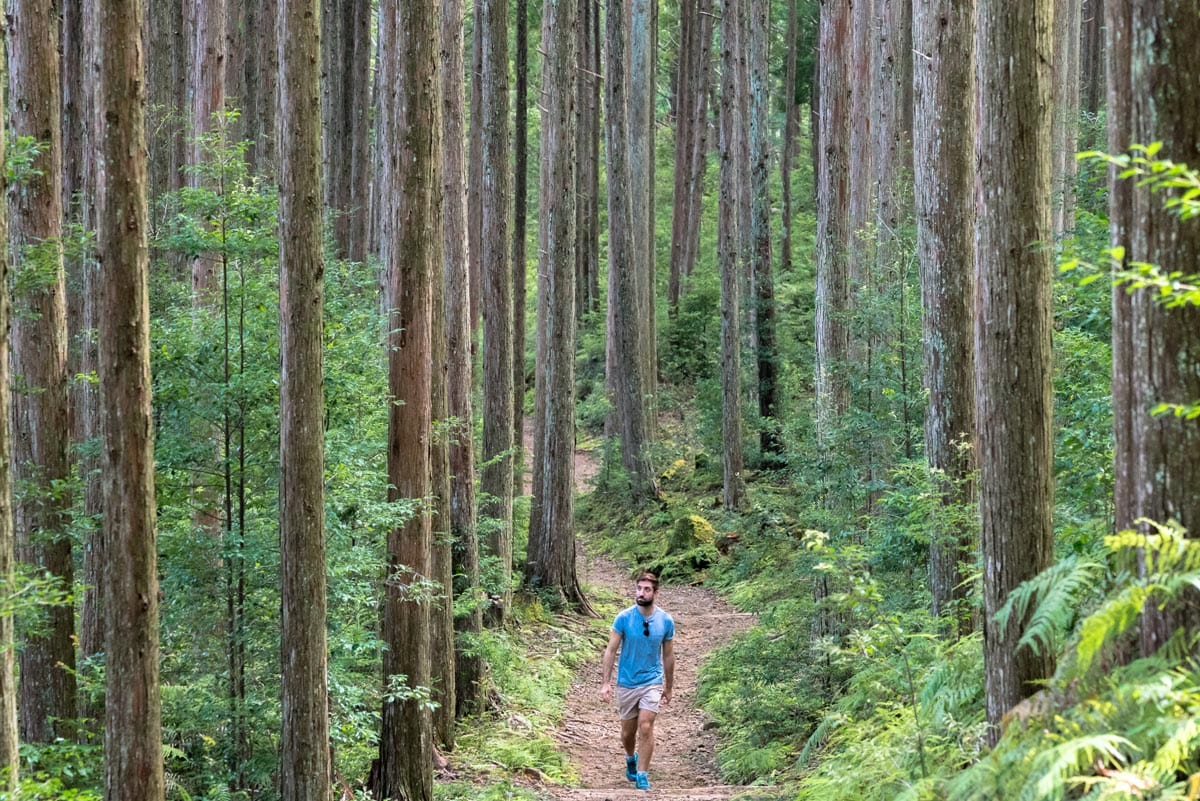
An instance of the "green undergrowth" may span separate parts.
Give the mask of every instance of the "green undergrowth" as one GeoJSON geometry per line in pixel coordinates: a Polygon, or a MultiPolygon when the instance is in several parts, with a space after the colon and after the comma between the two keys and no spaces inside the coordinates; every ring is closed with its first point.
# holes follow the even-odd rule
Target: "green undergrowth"
{"type": "Polygon", "coordinates": [[[459,722],[455,751],[449,756],[451,777],[436,784],[435,796],[443,800],[498,801],[502,799],[531,799],[537,797],[536,785],[544,782],[569,785],[577,783],[578,777],[557,747],[552,734],[565,713],[565,700],[575,671],[602,650],[607,639],[607,616],[616,608],[617,598],[601,589],[588,597],[601,617],[560,616],[549,611],[536,597],[517,595],[511,627],[503,631],[485,631],[479,641],[479,651],[489,669],[490,692],[485,713],[459,722]]]}

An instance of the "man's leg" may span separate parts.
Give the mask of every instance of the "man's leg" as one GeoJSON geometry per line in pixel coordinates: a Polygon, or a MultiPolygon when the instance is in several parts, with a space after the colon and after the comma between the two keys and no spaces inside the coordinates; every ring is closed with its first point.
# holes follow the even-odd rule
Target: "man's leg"
{"type": "MultiPolygon", "coordinates": [[[[648,771],[654,751],[654,724],[658,713],[645,709],[640,709],[638,718],[622,722],[627,723],[633,722],[637,733],[639,760],[639,771],[644,772],[648,771]]],[[[626,752],[631,752],[628,746],[626,752]]]]}
{"type": "Polygon", "coordinates": [[[632,717],[621,721],[621,732],[622,744],[627,756],[631,756],[635,753],[636,743],[636,736],[638,732],[639,724],[639,717],[632,717]]]}

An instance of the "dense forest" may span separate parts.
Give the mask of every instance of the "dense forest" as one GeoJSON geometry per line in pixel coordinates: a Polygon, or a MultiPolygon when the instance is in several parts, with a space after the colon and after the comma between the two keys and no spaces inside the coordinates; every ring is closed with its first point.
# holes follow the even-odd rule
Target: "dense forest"
{"type": "Polygon", "coordinates": [[[4,25],[0,294],[0,801],[609,800],[572,759],[594,752],[620,772],[616,716],[604,740],[571,734],[572,684],[590,683],[613,618],[641,569],[659,574],[679,610],[725,600],[680,632],[708,644],[685,700],[716,749],[694,764],[720,778],[674,789],[680,801],[749,797],[833,801],[1200,799],[1200,363],[1200,0],[473,0],[7,0],[4,25]]]}

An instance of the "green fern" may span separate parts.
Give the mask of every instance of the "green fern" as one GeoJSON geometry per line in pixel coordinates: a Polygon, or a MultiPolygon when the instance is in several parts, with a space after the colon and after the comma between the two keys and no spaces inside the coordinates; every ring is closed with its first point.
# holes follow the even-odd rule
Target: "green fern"
{"type": "Polygon", "coordinates": [[[1013,591],[996,615],[998,625],[1005,628],[1014,612],[1019,620],[1029,619],[1018,645],[1028,647],[1035,653],[1040,653],[1044,649],[1057,651],[1062,637],[1076,620],[1079,600],[1084,595],[1094,591],[1098,578],[1103,574],[1103,567],[1095,562],[1078,556],[1072,555],[1053,565],[1034,578],[1024,582],[1013,591]]]}

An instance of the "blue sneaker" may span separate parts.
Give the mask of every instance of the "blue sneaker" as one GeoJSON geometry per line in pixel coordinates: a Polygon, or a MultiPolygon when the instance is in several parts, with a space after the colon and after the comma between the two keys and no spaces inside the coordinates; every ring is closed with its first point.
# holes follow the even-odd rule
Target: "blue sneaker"
{"type": "Polygon", "coordinates": [[[635,782],[637,790],[650,790],[650,785],[647,773],[643,771],[636,774],[635,782]]]}
{"type": "Polygon", "coordinates": [[[638,772],[637,768],[638,762],[638,755],[636,752],[631,756],[626,756],[626,770],[625,774],[627,779],[632,782],[636,782],[638,772]]]}

